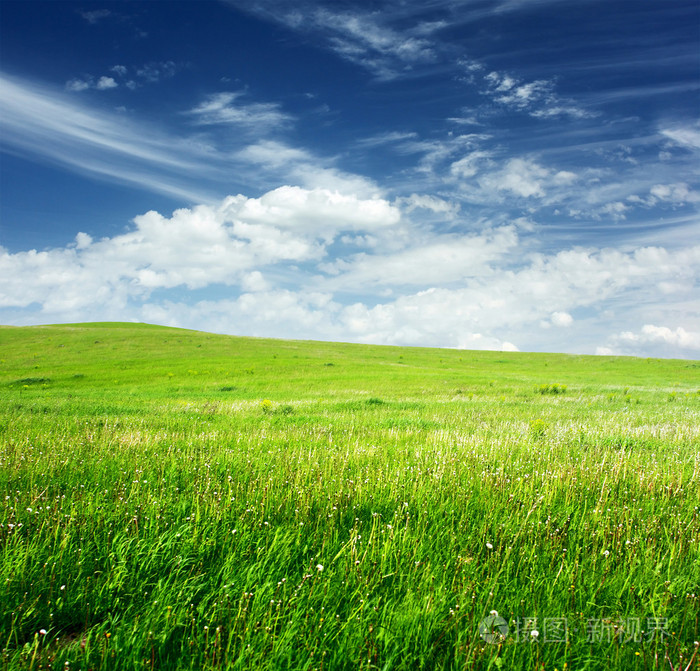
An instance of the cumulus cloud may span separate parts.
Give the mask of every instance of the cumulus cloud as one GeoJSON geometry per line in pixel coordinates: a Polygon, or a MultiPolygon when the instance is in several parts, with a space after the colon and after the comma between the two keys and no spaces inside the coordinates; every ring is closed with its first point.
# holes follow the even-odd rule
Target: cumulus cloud
{"type": "Polygon", "coordinates": [[[65,87],[67,91],[78,92],[83,91],[89,89],[92,85],[90,81],[83,79],[76,79],[67,80],[65,87]]]}
{"type": "Polygon", "coordinates": [[[119,87],[117,83],[112,77],[105,76],[100,77],[95,86],[96,90],[106,90],[111,89],[119,87]]]}
{"type": "MultiPolygon", "coordinates": [[[[97,240],[82,232],[66,248],[13,253],[0,249],[0,310],[20,309],[42,320],[133,319],[247,335],[353,340],[361,342],[499,349],[568,349],[592,352],[601,343],[599,330],[590,336],[591,318],[573,321],[572,312],[594,313],[614,304],[620,324],[642,314],[664,283],[669,303],[655,304],[655,314],[663,319],[674,310],[673,301],[691,300],[700,270],[700,247],[672,251],[653,246],[627,252],[611,249],[571,249],[552,254],[522,254],[516,225],[498,226],[467,235],[424,230],[419,236],[405,218],[420,211],[409,201],[393,204],[382,198],[363,198],[336,191],[285,186],[256,197],[230,196],[219,203],[178,210],[168,217],[153,211],[136,217],[131,229],[119,235],[97,240]],[[181,286],[194,290],[214,285],[228,288],[229,296],[216,301],[174,301],[168,291],[181,286]],[[357,254],[358,240],[374,242],[357,254]]],[[[604,344],[612,350],[660,344],[689,352],[697,348],[697,332],[684,327],[645,326],[638,334],[619,329],[620,335],[604,344]]],[[[440,209],[440,202],[416,201],[440,209]]]]}
{"type": "Polygon", "coordinates": [[[74,92],[79,92],[91,89],[101,91],[117,88],[119,85],[113,77],[105,76],[101,76],[96,80],[91,75],[87,75],[81,79],[75,78],[67,81],[65,87],[67,91],[74,92]]]}
{"type": "Polygon", "coordinates": [[[514,158],[507,161],[501,170],[483,176],[479,181],[482,187],[490,191],[508,192],[524,198],[535,197],[543,197],[545,193],[545,181],[550,175],[550,171],[538,164],[532,160],[518,158],[514,158]]]}
{"type": "Polygon", "coordinates": [[[658,184],[653,186],[650,190],[651,196],[656,200],[678,204],[695,203],[700,202],[700,193],[689,187],[687,183],[676,183],[672,184],[658,184]]]}
{"type": "Polygon", "coordinates": [[[664,326],[658,326],[650,324],[645,324],[639,332],[626,331],[619,334],[615,339],[621,343],[639,344],[652,343],[659,343],[669,345],[683,349],[694,350],[700,350],[700,332],[686,331],[683,327],[679,326],[674,329],[664,326]]]}
{"type": "Polygon", "coordinates": [[[176,74],[178,67],[175,62],[169,60],[167,61],[149,62],[136,69],[136,75],[146,82],[154,83],[164,79],[170,79],[176,74]]]}
{"type": "Polygon", "coordinates": [[[417,286],[440,286],[495,273],[492,264],[516,248],[519,242],[514,227],[508,226],[476,235],[464,236],[446,235],[431,237],[420,242],[414,239],[411,247],[388,254],[376,253],[370,254],[362,253],[319,266],[334,278],[321,283],[323,287],[344,290],[360,290],[372,286],[396,287],[417,286]]]}
{"type": "Polygon", "coordinates": [[[163,62],[152,62],[134,69],[132,78],[128,78],[130,70],[126,66],[118,64],[109,68],[109,72],[113,73],[120,81],[115,80],[114,76],[104,75],[97,78],[90,74],[84,75],[80,78],[73,78],[67,81],[65,85],[66,90],[72,92],[79,92],[89,90],[103,91],[118,88],[120,84],[132,90],[145,83],[156,83],[164,79],[172,78],[179,67],[172,61],[163,62]]]}
{"type": "Polygon", "coordinates": [[[299,263],[323,258],[326,246],[342,231],[369,231],[395,225],[400,219],[399,210],[381,199],[364,200],[325,190],[305,190],[298,187],[281,187],[256,199],[242,196],[229,197],[217,206],[203,206],[175,211],[169,219],[154,211],[135,217],[133,229],[120,235],[95,241],[86,233],[78,233],[74,245],[61,249],[11,253],[0,249],[1,307],[20,307],[38,303],[45,312],[58,312],[87,307],[106,300],[122,307],[129,296],[146,299],[153,290],[184,286],[195,289],[215,284],[238,284],[259,289],[264,285],[260,269],[276,264],[299,263]]]}
{"type": "Polygon", "coordinates": [[[551,322],[554,326],[561,327],[568,327],[572,325],[574,320],[572,316],[566,312],[554,312],[551,317],[551,322]]]}

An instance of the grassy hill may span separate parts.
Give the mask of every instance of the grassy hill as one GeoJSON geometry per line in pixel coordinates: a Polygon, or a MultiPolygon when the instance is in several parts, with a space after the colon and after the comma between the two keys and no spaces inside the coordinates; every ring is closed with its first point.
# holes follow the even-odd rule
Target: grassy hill
{"type": "Polygon", "coordinates": [[[689,361],[405,348],[231,337],[149,325],[108,323],[0,329],[0,640],[5,668],[70,668],[413,669],[669,668],[685,668],[700,637],[700,507],[700,363],[689,361]]]}

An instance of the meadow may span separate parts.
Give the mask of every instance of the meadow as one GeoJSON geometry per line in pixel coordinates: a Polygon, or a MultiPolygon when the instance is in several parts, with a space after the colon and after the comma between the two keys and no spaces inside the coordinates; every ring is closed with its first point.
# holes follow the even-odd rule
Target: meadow
{"type": "Polygon", "coordinates": [[[0,669],[324,669],[692,670],[700,665],[700,362],[690,361],[403,348],[243,338],[135,324],[84,324],[0,329],[0,669]]]}

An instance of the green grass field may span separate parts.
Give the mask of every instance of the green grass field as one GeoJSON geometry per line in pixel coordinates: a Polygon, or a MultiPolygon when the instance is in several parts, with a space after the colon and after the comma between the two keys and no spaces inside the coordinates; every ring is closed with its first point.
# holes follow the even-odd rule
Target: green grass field
{"type": "Polygon", "coordinates": [[[0,329],[0,669],[559,669],[699,669],[696,643],[700,638],[700,362],[404,348],[239,338],[135,324],[87,324],[0,329]]]}

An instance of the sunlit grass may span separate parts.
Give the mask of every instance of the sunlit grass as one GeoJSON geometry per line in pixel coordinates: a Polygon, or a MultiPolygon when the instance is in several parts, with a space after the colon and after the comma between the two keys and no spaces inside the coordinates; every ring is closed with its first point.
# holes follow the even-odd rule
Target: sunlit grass
{"type": "Polygon", "coordinates": [[[699,376],[696,362],[447,351],[237,339],[149,326],[1,329],[0,411],[0,644],[4,668],[98,668],[375,669],[580,669],[693,668],[700,609],[699,376]],[[494,611],[509,624],[507,637],[488,643],[479,633],[479,624],[494,611]]]}

